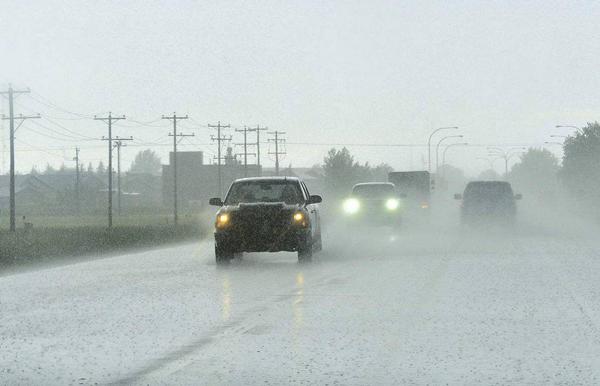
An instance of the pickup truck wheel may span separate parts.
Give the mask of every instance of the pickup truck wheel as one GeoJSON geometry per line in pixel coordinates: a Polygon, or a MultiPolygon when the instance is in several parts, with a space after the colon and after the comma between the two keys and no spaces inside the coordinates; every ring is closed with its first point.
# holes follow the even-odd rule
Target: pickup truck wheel
{"type": "Polygon", "coordinates": [[[228,264],[230,261],[234,256],[233,252],[228,251],[224,248],[217,245],[215,245],[215,259],[217,264],[228,264]]]}
{"type": "Polygon", "coordinates": [[[312,237],[308,236],[300,245],[298,249],[298,261],[301,262],[308,262],[312,261],[313,250],[313,246],[312,237]]]}
{"type": "Polygon", "coordinates": [[[317,251],[321,251],[322,249],[322,238],[321,233],[319,233],[314,243],[316,252],[317,251]]]}

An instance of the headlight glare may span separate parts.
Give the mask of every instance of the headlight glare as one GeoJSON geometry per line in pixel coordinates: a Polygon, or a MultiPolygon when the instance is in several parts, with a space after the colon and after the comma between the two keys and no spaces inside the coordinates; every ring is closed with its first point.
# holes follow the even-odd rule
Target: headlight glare
{"type": "Polygon", "coordinates": [[[224,227],[229,224],[230,218],[230,217],[228,213],[222,213],[217,216],[216,226],[220,228],[224,227]]]}
{"type": "Polygon", "coordinates": [[[399,200],[395,199],[388,199],[385,204],[386,209],[391,210],[397,210],[399,207],[399,200]]]}
{"type": "Polygon", "coordinates": [[[344,211],[349,214],[353,214],[357,212],[360,208],[360,203],[357,199],[353,198],[351,198],[344,201],[343,206],[344,211]]]}

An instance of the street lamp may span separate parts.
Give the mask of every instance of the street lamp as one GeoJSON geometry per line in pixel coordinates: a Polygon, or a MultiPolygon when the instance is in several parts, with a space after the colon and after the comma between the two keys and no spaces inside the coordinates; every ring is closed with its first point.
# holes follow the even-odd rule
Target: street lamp
{"type": "Polygon", "coordinates": [[[437,144],[436,149],[436,173],[437,173],[439,166],[439,148],[441,143],[445,140],[451,138],[462,138],[465,136],[461,135],[452,135],[450,136],[446,136],[440,139],[437,144]]]}
{"type": "MultiPolygon", "coordinates": [[[[442,166],[445,166],[446,164],[446,154],[449,148],[456,146],[468,146],[468,143],[464,142],[465,143],[453,143],[446,146],[443,151],[442,162],[442,166]]],[[[445,180],[446,168],[446,167],[444,167],[443,172],[443,176],[445,180]]]]}
{"type": "Polygon", "coordinates": [[[443,151],[442,162],[442,166],[446,165],[446,154],[449,148],[456,146],[468,146],[468,143],[466,142],[462,143],[453,143],[446,146],[443,151]]]}
{"type": "Polygon", "coordinates": [[[431,172],[431,141],[433,136],[438,132],[442,130],[457,129],[458,129],[457,125],[452,127],[441,127],[433,131],[430,135],[428,141],[428,171],[431,172]]]}
{"type": "Polygon", "coordinates": [[[506,150],[498,147],[490,147],[487,149],[496,153],[490,153],[490,155],[499,157],[505,160],[505,179],[508,175],[508,166],[510,159],[516,155],[520,154],[526,150],[526,147],[507,149],[506,150]]]}

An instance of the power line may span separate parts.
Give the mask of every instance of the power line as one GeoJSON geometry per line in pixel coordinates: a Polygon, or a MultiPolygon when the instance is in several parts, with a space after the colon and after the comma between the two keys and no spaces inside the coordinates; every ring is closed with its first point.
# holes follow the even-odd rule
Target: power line
{"type": "Polygon", "coordinates": [[[73,142],[82,141],[94,141],[98,138],[86,137],[76,137],[72,135],[62,133],[58,131],[52,129],[38,122],[32,122],[37,126],[54,134],[61,136],[62,138],[49,135],[35,130],[30,127],[29,126],[28,131],[31,131],[39,135],[52,139],[63,141],[69,141],[73,142]]]}
{"type": "Polygon", "coordinates": [[[75,131],[71,130],[64,126],[56,122],[55,122],[47,117],[45,117],[46,120],[52,124],[71,134],[85,139],[96,140],[97,138],[92,137],[81,134],[75,131]]]}
{"type": "Polygon", "coordinates": [[[23,152],[38,151],[52,156],[58,158],[64,159],[63,155],[58,155],[50,152],[51,150],[58,151],[64,151],[64,148],[57,148],[51,149],[45,148],[47,149],[37,147],[29,143],[24,141],[20,138],[15,138],[15,141],[19,143],[26,145],[32,149],[15,149],[15,152],[23,152]]]}
{"type": "Polygon", "coordinates": [[[41,104],[59,111],[76,116],[89,119],[94,119],[95,117],[88,115],[75,112],[69,110],[61,107],[53,103],[53,102],[36,92],[34,92],[30,96],[30,98],[36,101],[41,104]],[[32,95],[35,95],[39,98],[37,98],[32,95]],[[42,99],[44,100],[39,100],[42,99]]]}

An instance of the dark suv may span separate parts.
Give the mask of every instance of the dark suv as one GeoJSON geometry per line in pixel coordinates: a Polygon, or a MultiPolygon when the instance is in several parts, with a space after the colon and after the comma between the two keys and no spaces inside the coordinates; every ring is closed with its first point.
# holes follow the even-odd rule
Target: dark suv
{"type": "Polygon", "coordinates": [[[514,194],[510,183],[503,181],[474,181],[468,183],[464,191],[463,195],[456,194],[455,199],[462,200],[461,211],[461,224],[472,224],[482,220],[488,222],[491,220],[506,224],[513,224],[516,216],[516,200],[522,199],[520,194],[514,194]]]}
{"type": "Polygon", "coordinates": [[[210,199],[210,205],[222,206],[216,215],[215,232],[215,254],[217,263],[227,262],[237,254],[244,252],[258,252],[297,251],[299,261],[311,260],[314,250],[320,250],[322,245],[320,220],[318,203],[322,201],[321,197],[310,194],[305,184],[297,178],[289,177],[241,178],[233,182],[229,189],[224,202],[219,198],[210,199]]]}

